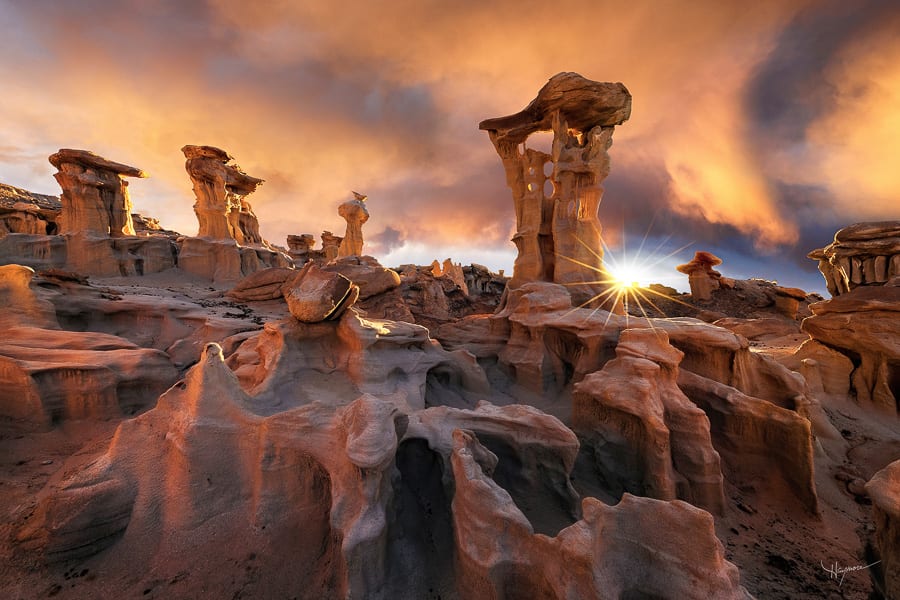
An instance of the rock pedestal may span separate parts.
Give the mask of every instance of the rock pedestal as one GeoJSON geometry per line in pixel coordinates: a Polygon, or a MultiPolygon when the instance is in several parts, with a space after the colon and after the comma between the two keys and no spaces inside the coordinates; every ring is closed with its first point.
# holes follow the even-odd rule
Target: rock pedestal
{"type": "Polygon", "coordinates": [[[118,237],[135,235],[131,217],[132,206],[124,177],[147,177],[146,173],[138,168],[111,161],[85,150],[62,149],[49,157],[50,163],[59,170],[54,176],[62,189],[61,201],[62,208],[59,220],[59,234],[77,233],[103,237],[118,237]]]}
{"type": "Polygon", "coordinates": [[[367,196],[353,191],[354,199],[341,204],[338,209],[339,215],[347,221],[346,233],[340,244],[337,255],[339,257],[362,255],[363,242],[362,225],[370,218],[365,203],[367,196]]]}
{"type": "Polygon", "coordinates": [[[482,121],[478,127],[487,131],[503,163],[508,184],[512,191],[516,216],[516,231],[513,240],[519,250],[509,287],[516,288],[531,281],[545,281],[573,285],[573,301],[581,303],[602,291],[603,273],[601,227],[597,214],[603,191],[602,183],[610,171],[609,149],[614,127],[629,119],[631,108],[631,95],[622,83],[600,83],[588,80],[575,73],[561,73],[553,76],[525,109],[513,115],[482,121]],[[525,147],[527,138],[537,131],[553,131],[552,154],[525,147]]]}
{"type": "Polygon", "coordinates": [[[676,269],[680,272],[688,275],[692,298],[696,300],[705,301],[711,299],[713,290],[720,288],[721,273],[711,268],[722,263],[721,259],[708,252],[698,251],[690,262],[677,266],[676,269]]]}
{"type": "Polygon", "coordinates": [[[224,150],[210,146],[185,145],[182,150],[187,160],[185,167],[192,181],[196,200],[194,207],[199,223],[198,237],[216,240],[235,240],[239,243],[253,243],[249,238],[258,237],[258,222],[249,205],[245,203],[244,197],[254,192],[264,180],[252,177],[243,172],[237,164],[230,164],[234,158],[224,150]]]}

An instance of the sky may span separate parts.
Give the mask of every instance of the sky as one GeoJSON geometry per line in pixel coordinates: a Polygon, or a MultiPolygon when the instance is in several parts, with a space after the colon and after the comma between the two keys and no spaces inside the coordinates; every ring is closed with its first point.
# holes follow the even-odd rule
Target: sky
{"type": "Polygon", "coordinates": [[[599,213],[611,262],[623,263],[639,254],[653,269],[648,279],[686,290],[687,280],[673,268],[703,249],[722,257],[721,273],[734,278],[759,277],[824,293],[824,282],[806,253],[829,243],[837,229],[855,222],[900,219],[900,176],[896,147],[900,129],[900,4],[894,0],[817,1],[731,1],[467,0],[308,1],[272,0],[0,0],[0,181],[39,193],[60,194],[46,157],[60,148],[81,148],[146,170],[151,178],[131,181],[130,192],[137,211],[160,219],[164,226],[193,236],[198,229],[181,147],[186,144],[214,145],[228,150],[247,173],[267,180],[249,199],[268,241],[284,245],[287,234],[344,232],[337,208],[355,190],[369,195],[365,251],[389,266],[446,259],[512,270],[514,210],[501,163],[479,121],[520,111],[553,74],[573,70],[592,80],[624,83],[633,95],[632,118],[615,129],[611,169],[599,213]]]}

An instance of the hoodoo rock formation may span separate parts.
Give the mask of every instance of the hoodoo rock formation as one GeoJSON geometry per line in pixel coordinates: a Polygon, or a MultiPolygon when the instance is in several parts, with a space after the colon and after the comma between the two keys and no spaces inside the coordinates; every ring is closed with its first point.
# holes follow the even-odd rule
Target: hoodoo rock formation
{"type": "Polygon", "coordinates": [[[338,213],[347,223],[345,235],[341,242],[338,250],[337,257],[356,256],[362,255],[363,243],[362,226],[370,217],[365,203],[368,196],[353,191],[354,199],[346,201],[339,206],[338,213]]]}
{"type": "Polygon", "coordinates": [[[258,224],[245,230],[241,225],[241,217],[242,211],[246,216],[245,221],[250,221],[252,213],[244,198],[254,192],[263,180],[249,176],[237,165],[232,163],[233,157],[223,150],[210,146],[185,145],[182,150],[186,158],[185,168],[191,179],[196,200],[194,210],[199,222],[198,237],[216,240],[234,239],[240,244],[245,243],[248,233],[252,237],[253,229],[258,230],[258,224]]]}
{"type": "Polygon", "coordinates": [[[690,262],[677,266],[676,269],[680,272],[688,275],[691,294],[694,299],[701,301],[710,300],[713,291],[720,288],[721,273],[712,268],[721,264],[722,260],[709,252],[698,251],[690,262]]]}
{"type": "Polygon", "coordinates": [[[896,415],[900,409],[900,221],[856,224],[836,232],[834,243],[809,255],[819,261],[819,267],[834,298],[810,305],[813,315],[803,321],[802,329],[818,342],[842,352],[852,360],[855,366],[851,378],[851,387],[859,403],[896,415]]]}
{"type": "Polygon", "coordinates": [[[135,232],[131,217],[132,206],[124,177],[144,178],[148,175],[141,169],[107,160],[91,152],[83,150],[62,149],[49,157],[49,162],[59,170],[54,176],[62,189],[61,200],[62,208],[59,220],[59,234],[82,234],[90,236],[111,237],[134,236],[135,232]]]}
{"type": "Polygon", "coordinates": [[[271,267],[286,267],[292,264],[289,257],[263,240],[259,232],[259,222],[246,198],[262,184],[263,180],[249,176],[237,165],[232,163],[233,157],[223,150],[212,146],[185,145],[182,150],[186,158],[185,168],[191,179],[196,200],[194,210],[199,222],[199,229],[197,238],[184,238],[179,247],[179,266],[186,271],[216,281],[235,281],[262,268],[271,267]]]}
{"type": "Polygon", "coordinates": [[[515,288],[532,281],[555,282],[572,286],[573,299],[579,303],[589,300],[602,290],[595,282],[603,279],[601,228],[597,213],[603,192],[602,182],[608,176],[610,168],[609,149],[614,128],[629,118],[631,111],[631,95],[622,83],[600,83],[588,80],[575,73],[560,73],[551,78],[527,107],[514,115],[482,121],[478,128],[487,131],[503,163],[507,182],[512,192],[516,217],[516,232],[513,238],[518,251],[510,287],[515,288]],[[550,154],[526,146],[528,136],[537,131],[553,131],[553,146],[550,154]]]}
{"type": "Polygon", "coordinates": [[[884,221],[886,222],[859,223],[841,229],[834,235],[834,242],[824,248],[812,251],[808,257],[818,261],[819,269],[825,279],[828,290],[834,297],[851,291],[860,286],[884,285],[900,279],[900,221],[884,221]]]}
{"type": "Polygon", "coordinates": [[[521,598],[813,598],[898,596],[900,440],[896,414],[900,383],[900,281],[894,271],[900,223],[854,224],[816,254],[836,297],[828,301],[766,280],[724,281],[713,269],[719,259],[701,251],[682,270],[691,277],[691,295],[658,286],[657,318],[591,300],[605,289],[598,215],[613,129],[630,115],[631,99],[625,87],[563,72],[551,79],[525,111],[482,123],[501,157],[515,202],[517,259],[513,278],[452,262],[386,268],[363,252],[361,227],[368,215],[362,195],[340,206],[348,228],[343,238],[324,231],[320,250],[310,234],[289,237],[290,257],[265,241],[246,197],[262,182],[242,172],[225,151],[207,146],[184,146],[201,236],[182,236],[143,216],[133,232],[125,228],[125,167],[86,153],[59,162],[64,205],[0,185],[0,258],[0,328],[0,565],[0,590],[14,598],[426,598],[443,600],[521,598]],[[524,147],[536,131],[554,132],[550,154],[524,147]],[[839,583],[820,564],[846,568],[839,583]],[[56,235],[55,225],[83,223],[56,235]]]}

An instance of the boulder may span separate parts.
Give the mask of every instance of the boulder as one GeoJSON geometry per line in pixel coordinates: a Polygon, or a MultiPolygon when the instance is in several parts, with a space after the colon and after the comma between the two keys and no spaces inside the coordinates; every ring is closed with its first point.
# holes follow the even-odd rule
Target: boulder
{"type": "Polygon", "coordinates": [[[335,320],[359,298],[359,288],[350,280],[341,274],[321,270],[309,262],[305,267],[284,283],[283,293],[291,313],[297,320],[306,323],[315,323],[327,320],[335,320]]]}

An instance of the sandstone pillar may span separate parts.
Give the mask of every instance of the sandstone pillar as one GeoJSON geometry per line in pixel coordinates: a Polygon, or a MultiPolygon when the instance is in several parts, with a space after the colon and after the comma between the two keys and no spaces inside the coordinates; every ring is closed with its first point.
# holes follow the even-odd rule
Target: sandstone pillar
{"type": "Polygon", "coordinates": [[[631,95],[622,83],[601,83],[588,80],[575,73],[560,73],[550,79],[526,109],[513,115],[482,121],[478,127],[487,131],[503,163],[507,182],[512,192],[516,217],[516,232],[512,238],[518,250],[513,276],[508,285],[513,289],[532,281],[546,281],[569,285],[574,301],[582,303],[602,292],[604,278],[601,227],[597,213],[603,191],[602,182],[610,171],[608,150],[612,142],[613,128],[629,118],[631,109],[631,95]],[[554,136],[551,155],[525,146],[527,138],[536,131],[552,131],[554,136]]]}
{"type": "Polygon", "coordinates": [[[363,242],[362,225],[368,220],[369,216],[365,203],[367,196],[353,191],[354,199],[341,204],[338,209],[339,215],[347,221],[346,232],[344,237],[340,244],[337,256],[341,257],[362,255],[363,242]]]}
{"type": "Polygon", "coordinates": [[[91,152],[83,150],[63,149],[49,157],[50,163],[59,170],[54,176],[62,189],[61,201],[62,207],[59,219],[59,234],[74,234],[78,233],[106,237],[135,236],[131,215],[132,207],[127,188],[128,184],[122,177],[147,177],[146,173],[138,168],[110,161],[91,152]]]}
{"type": "Polygon", "coordinates": [[[233,159],[225,150],[210,146],[185,145],[182,150],[187,160],[185,167],[193,183],[193,189],[196,199],[194,207],[199,223],[198,237],[216,240],[234,240],[240,245],[261,243],[258,220],[244,197],[254,192],[264,180],[252,177],[243,172],[239,166],[232,163],[233,159]]]}

